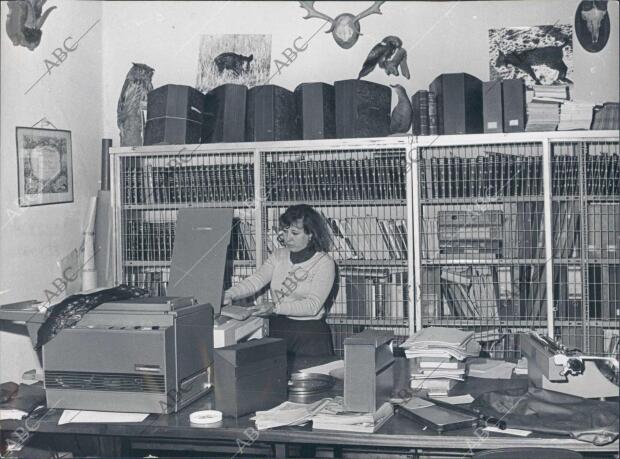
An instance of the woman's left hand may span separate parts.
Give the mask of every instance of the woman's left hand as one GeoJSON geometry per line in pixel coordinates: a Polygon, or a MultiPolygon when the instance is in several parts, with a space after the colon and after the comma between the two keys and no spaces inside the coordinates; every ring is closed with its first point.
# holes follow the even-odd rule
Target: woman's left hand
{"type": "Polygon", "coordinates": [[[272,314],[275,308],[275,304],[271,302],[267,302],[260,304],[257,309],[253,312],[252,311],[252,316],[265,317],[266,317],[272,314]]]}

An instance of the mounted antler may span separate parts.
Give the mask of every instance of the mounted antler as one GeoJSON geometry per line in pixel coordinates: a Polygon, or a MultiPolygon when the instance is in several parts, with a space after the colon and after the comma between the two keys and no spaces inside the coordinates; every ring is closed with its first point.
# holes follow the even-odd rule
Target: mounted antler
{"type": "Polygon", "coordinates": [[[360,26],[359,21],[365,17],[374,14],[381,14],[380,7],[385,1],[375,1],[372,6],[363,11],[359,14],[355,15],[348,13],[343,13],[332,19],[331,17],[317,11],[314,7],[314,1],[300,1],[300,6],[306,10],[308,14],[304,19],[316,18],[323,19],[332,24],[327,33],[331,32],[337,44],[343,48],[347,49],[353,46],[358,40],[360,33],[360,26]]]}
{"type": "Polygon", "coordinates": [[[313,5],[314,5],[315,1],[300,1],[300,6],[305,9],[309,14],[302,19],[318,18],[326,20],[332,24],[334,23],[334,19],[327,15],[319,12],[315,9],[313,5]]]}
{"type": "Polygon", "coordinates": [[[381,10],[380,12],[380,6],[386,1],[375,1],[372,6],[371,6],[356,16],[355,15],[355,20],[356,22],[362,19],[363,18],[373,14],[382,14],[381,10]]]}

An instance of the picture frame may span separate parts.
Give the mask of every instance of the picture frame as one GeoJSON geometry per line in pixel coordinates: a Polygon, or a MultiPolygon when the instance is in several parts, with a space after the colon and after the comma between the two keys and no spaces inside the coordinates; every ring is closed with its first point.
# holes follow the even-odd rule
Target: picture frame
{"type": "Polygon", "coordinates": [[[18,199],[20,207],[26,207],[49,204],[73,202],[72,148],[70,131],[64,130],[23,127],[17,126],[16,131],[16,138],[18,169],[18,199]]]}

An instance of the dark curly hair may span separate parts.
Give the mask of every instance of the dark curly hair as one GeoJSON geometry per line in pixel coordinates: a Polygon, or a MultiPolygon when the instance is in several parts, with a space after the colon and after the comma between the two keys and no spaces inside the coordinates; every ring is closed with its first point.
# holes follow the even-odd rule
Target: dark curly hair
{"type": "Polygon", "coordinates": [[[279,218],[279,222],[282,227],[287,227],[296,222],[302,219],[304,232],[313,236],[310,240],[309,245],[317,251],[324,252],[330,251],[332,247],[332,242],[331,233],[324,217],[309,205],[305,204],[297,204],[289,207],[279,218]]]}

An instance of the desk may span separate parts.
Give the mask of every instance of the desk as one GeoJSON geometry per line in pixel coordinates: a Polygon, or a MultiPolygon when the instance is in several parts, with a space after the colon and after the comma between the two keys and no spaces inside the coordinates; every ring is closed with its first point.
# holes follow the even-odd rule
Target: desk
{"type": "MultiPolygon", "coordinates": [[[[264,456],[289,457],[290,446],[313,445],[323,447],[334,457],[339,457],[353,451],[379,452],[410,457],[468,457],[477,450],[513,447],[557,447],[579,451],[587,457],[612,457],[618,450],[618,442],[602,447],[597,447],[588,443],[565,438],[557,438],[534,435],[522,438],[499,434],[490,434],[485,438],[477,438],[470,429],[439,434],[422,430],[417,424],[397,414],[381,428],[379,432],[371,435],[343,432],[321,431],[300,427],[293,427],[256,431],[253,423],[247,416],[238,420],[226,419],[222,427],[214,428],[191,427],[188,418],[190,411],[212,408],[212,397],[208,396],[174,415],[151,415],[141,424],[78,424],[56,425],[62,410],[50,410],[38,426],[36,434],[95,436],[102,437],[104,445],[103,455],[127,456],[141,452],[169,450],[171,454],[187,451],[209,453],[218,452],[223,457],[253,457],[264,456]]],[[[2,421],[2,430],[14,430],[25,425],[22,421],[2,421]]]]}
{"type": "MultiPolygon", "coordinates": [[[[151,415],[141,424],[76,424],[56,425],[62,410],[48,410],[39,423],[29,423],[37,426],[36,435],[56,437],[62,435],[95,436],[102,438],[104,456],[127,456],[139,453],[141,457],[150,452],[160,456],[156,451],[169,451],[170,455],[179,455],[181,451],[190,451],[204,455],[208,453],[220,454],[214,457],[291,457],[300,445],[313,445],[329,457],[342,457],[351,452],[379,452],[397,457],[440,457],[465,458],[480,450],[513,447],[549,447],[569,449],[580,452],[586,457],[617,457],[618,441],[602,447],[564,437],[560,438],[533,434],[524,438],[500,434],[477,437],[471,428],[440,434],[424,430],[412,421],[397,414],[391,419],[375,434],[366,434],[313,430],[309,427],[289,427],[257,431],[248,416],[239,419],[225,418],[222,426],[215,428],[194,427],[189,424],[189,414],[194,411],[215,408],[212,392],[179,412],[171,415],[151,415]]],[[[1,421],[0,426],[1,430],[12,431],[20,427],[26,430],[23,421],[1,421]]],[[[486,380],[478,386],[493,386],[492,380],[486,380]]],[[[395,387],[401,388],[404,380],[396,378],[395,387]]],[[[401,359],[395,364],[403,365],[401,359]]]]}

